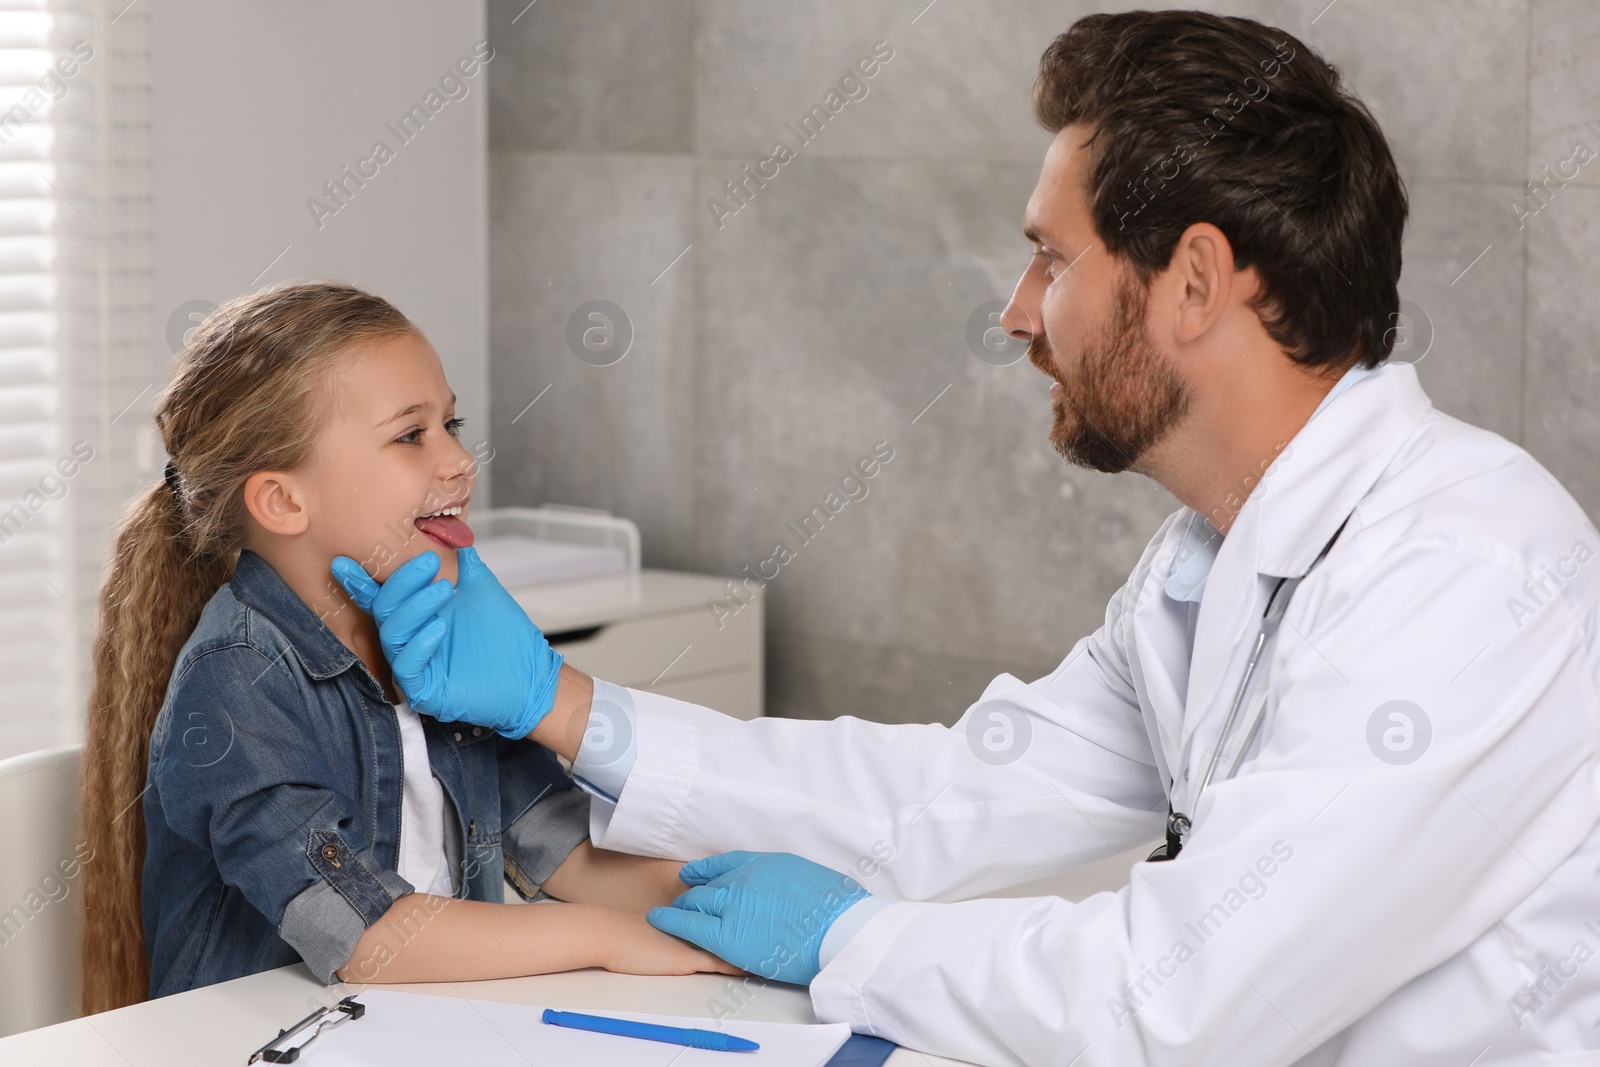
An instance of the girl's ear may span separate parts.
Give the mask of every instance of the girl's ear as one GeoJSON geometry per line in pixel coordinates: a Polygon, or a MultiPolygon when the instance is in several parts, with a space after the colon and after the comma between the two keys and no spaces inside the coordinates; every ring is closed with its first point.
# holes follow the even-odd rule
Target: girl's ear
{"type": "Polygon", "coordinates": [[[244,502],[251,516],[268,533],[289,536],[304,533],[309,524],[309,516],[304,504],[304,490],[293,475],[286,472],[260,471],[249,476],[244,487],[244,502]]]}

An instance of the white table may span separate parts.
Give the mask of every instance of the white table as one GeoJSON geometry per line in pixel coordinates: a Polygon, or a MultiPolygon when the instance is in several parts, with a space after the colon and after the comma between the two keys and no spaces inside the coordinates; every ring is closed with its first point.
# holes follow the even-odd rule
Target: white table
{"type": "MultiPolygon", "coordinates": [[[[301,963],[287,967],[0,1039],[0,1063],[17,1067],[26,1065],[88,1067],[242,1067],[249,1055],[279,1031],[316,1009],[364,987],[354,985],[322,986],[301,963]]],[[[643,977],[590,970],[480,982],[378,986],[372,987],[591,1011],[614,1010],[703,1017],[712,1014],[711,1001],[720,1000],[737,1010],[733,1018],[776,1022],[815,1023],[808,996],[796,987],[774,984],[753,988],[740,1006],[728,996],[726,976],[643,977]]],[[[888,1066],[954,1065],[954,1061],[900,1049],[889,1058],[888,1066]]]]}

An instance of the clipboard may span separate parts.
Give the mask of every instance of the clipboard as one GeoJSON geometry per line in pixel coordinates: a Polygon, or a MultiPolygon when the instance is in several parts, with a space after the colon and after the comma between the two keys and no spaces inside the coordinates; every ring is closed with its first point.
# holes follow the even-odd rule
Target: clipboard
{"type": "Polygon", "coordinates": [[[365,1015],[366,1006],[359,1003],[353,995],[344,998],[334,1005],[324,1006],[311,1013],[290,1027],[280,1030],[276,1037],[250,1055],[247,1065],[262,1061],[270,1063],[292,1063],[297,1061],[303,1048],[311,1043],[326,1028],[348,1020],[359,1020],[365,1015]],[[314,1026],[312,1034],[296,1045],[281,1049],[277,1047],[294,1038],[314,1026]]]}

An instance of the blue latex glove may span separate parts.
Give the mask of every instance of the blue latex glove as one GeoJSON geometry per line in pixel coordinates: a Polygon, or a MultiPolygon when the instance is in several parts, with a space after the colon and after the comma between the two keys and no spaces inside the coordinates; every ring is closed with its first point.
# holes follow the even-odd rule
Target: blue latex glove
{"type": "Polygon", "coordinates": [[[463,722],[494,729],[510,738],[525,738],[553,706],[563,656],[550,648],[542,633],[470,546],[457,550],[458,581],[454,588],[448,580],[433,581],[442,561],[431,549],[403,563],[383,584],[376,581],[350,556],[335,556],[330,569],[355,603],[376,620],[381,644],[396,681],[410,706],[443,722],[463,722]]]}
{"type": "Polygon", "coordinates": [[[652,907],[646,919],[659,930],[691,942],[755,975],[807,986],[819,972],[819,947],[828,929],[844,910],[870,894],[855,880],[793,854],[734,851],[694,861],[683,866],[678,877],[691,887],[668,907],[652,907]]]}

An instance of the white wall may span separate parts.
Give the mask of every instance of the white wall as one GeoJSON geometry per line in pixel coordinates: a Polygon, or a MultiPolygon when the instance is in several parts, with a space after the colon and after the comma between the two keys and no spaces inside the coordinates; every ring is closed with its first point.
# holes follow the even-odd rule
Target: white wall
{"type": "MultiPolygon", "coordinates": [[[[486,103],[491,60],[449,93],[439,91],[439,80],[486,38],[483,3],[358,0],[332,5],[311,0],[154,0],[151,6],[154,275],[152,342],[157,389],[166,382],[171,322],[193,301],[219,302],[275,281],[317,275],[333,275],[388,298],[422,328],[438,351],[466,422],[461,438],[469,447],[488,437],[486,103]],[[381,139],[394,155],[319,224],[307,204],[314,196],[335,207],[322,185],[370,154],[381,139]],[[406,144],[387,127],[436,90],[435,112],[406,144]]],[[[140,458],[154,476],[165,454],[149,442],[140,458]]],[[[492,463],[482,467],[478,498],[488,505],[492,463]]]]}

